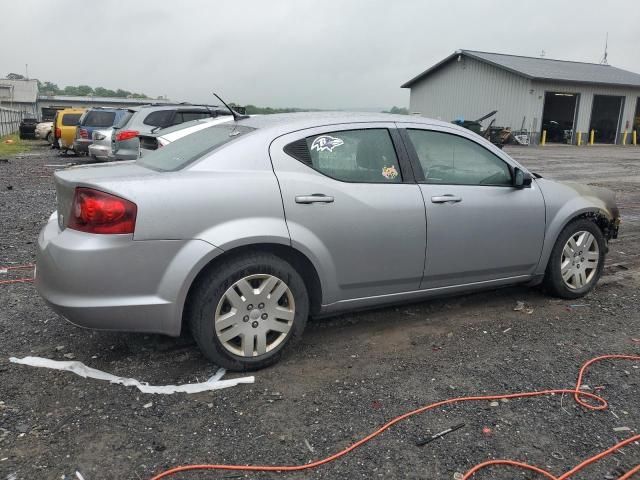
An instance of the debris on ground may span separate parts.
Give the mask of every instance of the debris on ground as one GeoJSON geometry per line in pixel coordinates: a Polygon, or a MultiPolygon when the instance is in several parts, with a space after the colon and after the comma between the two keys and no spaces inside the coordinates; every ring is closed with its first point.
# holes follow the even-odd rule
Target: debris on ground
{"type": "Polygon", "coordinates": [[[188,393],[195,393],[232,387],[242,383],[254,383],[254,376],[244,377],[228,380],[221,380],[226,371],[221,368],[210,378],[205,382],[191,384],[175,385],[152,386],[131,378],[120,377],[89,367],[78,361],[57,361],[39,357],[33,357],[29,356],[22,359],[11,357],[10,362],[18,364],[51,369],[69,371],[84,378],[90,378],[109,381],[111,383],[137,387],[142,393],[159,394],[188,393]]]}

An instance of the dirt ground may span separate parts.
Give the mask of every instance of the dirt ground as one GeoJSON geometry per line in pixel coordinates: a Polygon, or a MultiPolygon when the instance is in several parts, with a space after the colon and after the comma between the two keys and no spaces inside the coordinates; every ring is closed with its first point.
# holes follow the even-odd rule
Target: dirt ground
{"type": "MultiPolygon", "coordinates": [[[[587,359],[605,353],[640,354],[640,147],[550,147],[540,148],[511,148],[509,153],[545,177],[600,185],[616,190],[623,220],[619,239],[612,242],[604,277],[594,292],[580,301],[562,301],[523,286],[311,321],[300,344],[277,365],[256,373],[256,383],[202,394],[147,395],[136,389],[78,377],[74,374],[11,364],[7,358],[31,355],[63,360],[72,356],[91,367],[156,384],[170,384],[202,381],[217,369],[206,362],[190,339],[87,331],[72,326],[47,308],[31,284],[0,285],[0,479],[76,479],[76,470],[86,479],[147,479],[167,467],[185,463],[298,464],[327,456],[365,435],[389,418],[421,405],[453,396],[573,387],[579,366],[587,359]],[[525,302],[525,310],[513,311],[518,301],[525,302]]],[[[477,403],[443,408],[406,420],[343,459],[310,471],[286,474],[219,472],[181,474],[174,479],[256,478],[351,479],[364,478],[454,479],[477,463],[497,457],[522,460],[560,474],[586,458],[640,431],[640,363],[607,362],[594,366],[585,382],[610,401],[609,411],[591,412],[577,407],[570,396],[477,403]],[[465,427],[424,447],[415,446],[416,439],[463,422],[465,427]]],[[[0,267],[34,262],[37,233],[56,205],[50,165],[75,161],[40,145],[30,152],[0,160],[0,267]]],[[[640,463],[640,446],[633,444],[574,478],[611,480],[640,463]]],[[[510,470],[479,473],[482,479],[535,478],[510,470]]]]}

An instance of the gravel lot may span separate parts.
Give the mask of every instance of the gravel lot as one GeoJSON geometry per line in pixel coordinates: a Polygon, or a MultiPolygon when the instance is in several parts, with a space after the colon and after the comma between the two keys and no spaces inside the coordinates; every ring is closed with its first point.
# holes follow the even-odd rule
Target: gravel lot
{"type": "MultiPolygon", "coordinates": [[[[62,360],[72,356],[92,367],[159,385],[202,381],[217,369],[205,361],[189,338],[174,339],[150,335],[118,334],[81,330],[60,319],[43,304],[31,284],[0,285],[0,480],[75,478],[76,469],[87,479],[146,479],[165,468],[176,464],[218,462],[282,464],[304,463],[330,454],[364,435],[389,418],[427,403],[458,395],[511,392],[547,388],[572,388],[581,363],[595,355],[640,352],[640,291],[640,147],[548,147],[511,149],[510,153],[544,177],[601,185],[616,190],[623,217],[620,238],[612,244],[604,276],[596,290],[583,300],[570,302],[549,298],[536,289],[511,288],[310,322],[301,344],[278,365],[256,373],[256,384],[200,394],[146,395],[132,388],[81,378],[70,373],[10,364],[7,357],[33,355],[62,360]],[[517,301],[525,302],[526,309],[514,312],[517,301]]],[[[607,412],[585,412],[566,396],[499,402],[497,407],[486,402],[449,407],[408,419],[345,458],[312,471],[290,474],[194,473],[175,476],[184,479],[251,478],[356,479],[382,478],[451,479],[483,460],[512,457],[559,473],[640,430],[640,363],[608,362],[593,367],[586,381],[611,403],[607,412]],[[416,439],[462,422],[466,427],[424,447],[415,447],[416,439]]],[[[75,161],[34,142],[33,151],[0,162],[0,267],[34,262],[37,232],[56,205],[50,165],[75,161]]],[[[575,479],[614,479],[640,462],[640,445],[631,445],[575,479]]],[[[509,479],[534,477],[499,470],[478,474],[477,478],[509,479]]]]}

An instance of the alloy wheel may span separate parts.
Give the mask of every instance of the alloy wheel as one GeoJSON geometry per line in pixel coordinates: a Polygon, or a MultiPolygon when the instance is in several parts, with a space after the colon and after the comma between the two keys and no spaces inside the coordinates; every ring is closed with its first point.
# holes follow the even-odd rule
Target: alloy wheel
{"type": "Polygon", "coordinates": [[[591,282],[596,275],[600,260],[600,253],[598,243],[594,235],[586,231],[579,231],[571,235],[567,241],[563,249],[561,259],[561,275],[564,282],[567,287],[573,290],[582,289],[591,282]]]}
{"type": "Polygon", "coordinates": [[[295,313],[295,304],[293,294],[286,283],[273,275],[265,274],[255,274],[243,278],[235,282],[224,294],[217,305],[214,322],[215,332],[223,347],[232,354],[243,357],[255,357],[271,352],[285,340],[293,324],[295,313]]]}

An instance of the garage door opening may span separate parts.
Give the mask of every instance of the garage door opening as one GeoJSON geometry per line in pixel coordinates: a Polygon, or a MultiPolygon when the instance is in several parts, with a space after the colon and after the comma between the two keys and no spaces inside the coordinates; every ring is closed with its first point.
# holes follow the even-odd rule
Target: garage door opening
{"type": "Polygon", "coordinates": [[[596,143],[602,143],[615,144],[617,139],[621,117],[623,101],[624,97],[618,96],[598,95],[594,95],[591,119],[589,131],[594,130],[594,139],[596,143]]]}
{"type": "Polygon", "coordinates": [[[636,108],[634,118],[634,122],[633,129],[640,134],[640,97],[638,97],[637,100],[636,104],[636,108]]]}
{"type": "Polygon", "coordinates": [[[547,131],[546,141],[554,143],[572,143],[574,135],[574,125],[577,109],[579,94],[558,92],[546,92],[544,103],[542,129],[547,131]]]}

